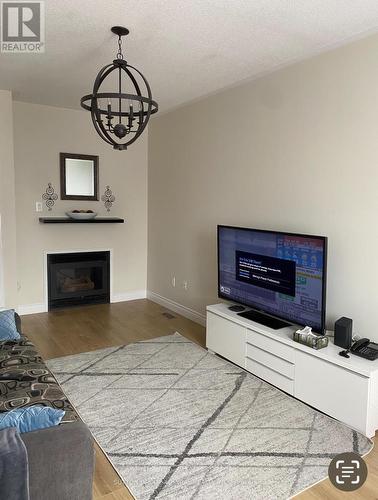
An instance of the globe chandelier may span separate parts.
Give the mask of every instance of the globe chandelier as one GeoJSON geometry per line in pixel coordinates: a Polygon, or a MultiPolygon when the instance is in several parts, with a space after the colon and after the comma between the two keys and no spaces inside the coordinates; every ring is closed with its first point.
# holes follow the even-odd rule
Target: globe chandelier
{"type": "Polygon", "coordinates": [[[118,51],[113,62],[103,67],[98,74],[95,80],[92,93],[82,97],[80,103],[82,108],[91,112],[92,121],[96,131],[101,138],[117,150],[124,150],[138,139],[145,129],[151,115],[158,111],[158,104],[153,100],[150,87],[146,79],[139,70],[127,63],[122,52],[122,37],[129,34],[129,30],[121,26],[114,26],[110,30],[118,36],[118,51]],[[116,86],[116,92],[109,92],[107,88],[116,86]]]}

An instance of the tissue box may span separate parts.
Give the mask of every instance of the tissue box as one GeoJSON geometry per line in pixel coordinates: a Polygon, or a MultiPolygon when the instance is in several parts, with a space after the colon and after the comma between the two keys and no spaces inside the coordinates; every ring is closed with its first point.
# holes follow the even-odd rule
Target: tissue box
{"type": "Polygon", "coordinates": [[[312,348],[317,350],[328,346],[328,337],[324,336],[318,336],[302,334],[297,331],[293,333],[293,340],[300,343],[308,346],[312,348]]]}

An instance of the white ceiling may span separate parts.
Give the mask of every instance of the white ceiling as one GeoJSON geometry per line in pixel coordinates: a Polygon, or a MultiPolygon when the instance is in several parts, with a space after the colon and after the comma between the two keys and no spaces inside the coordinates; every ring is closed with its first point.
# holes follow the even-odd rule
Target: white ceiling
{"type": "Polygon", "coordinates": [[[285,64],[307,58],[329,48],[346,43],[354,38],[378,31],[378,0],[45,0],[46,12],[46,50],[44,54],[0,54],[0,88],[13,90],[16,100],[73,108],[78,108],[80,97],[90,92],[97,72],[104,65],[112,61],[116,51],[116,38],[109,30],[112,25],[126,25],[131,32],[125,41],[124,53],[128,61],[144,73],[151,85],[154,97],[164,111],[273,70],[285,64]]]}

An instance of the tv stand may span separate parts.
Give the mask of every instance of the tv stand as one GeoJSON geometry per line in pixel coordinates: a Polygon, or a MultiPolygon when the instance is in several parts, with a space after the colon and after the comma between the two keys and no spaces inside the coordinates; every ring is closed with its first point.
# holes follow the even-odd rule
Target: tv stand
{"type": "Polygon", "coordinates": [[[293,333],[299,326],[292,325],[275,330],[245,317],[244,313],[240,315],[228,309],[228,304],[222,303],[207,307],[206,347],[212,352],[220,355],[249,372],[313,407],[345,423],[369,437],[373,437],[378,426],[378,360],[371,361],[352,355],[349,359],[339,355],[340,347],[334,346],[332,339],[326,348],[316,350],[293,340],[293,333]]]}
{"type": "Polygon", "coordinates": [[[274,330],[276,330],[287,327],[291,326],[291,324],[277,318],[274,318],[263,313],[253,310],[249,310],[244,312],[238,313],[238,315],[268,327],[274,330]]]}

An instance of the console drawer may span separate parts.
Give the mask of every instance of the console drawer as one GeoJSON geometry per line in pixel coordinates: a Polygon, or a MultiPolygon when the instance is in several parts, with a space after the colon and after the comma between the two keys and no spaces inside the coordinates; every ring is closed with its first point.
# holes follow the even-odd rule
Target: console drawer
{"type": "Polygon", "coordinates": [[[287,361],[250,344],[247,344],[247,357],[254,360],[272,370],[281,374],[290,379],[294,379],[294,364],[287,361]]]}
{"type": "Polygon", "coordinates": [[[217,353],[236,364],[242,367],[244,367],[246,347],[246,329],[239,325],[212,313],[207,313],[207,320],[206,343],[207,348],[217,353]]]}
{"type": "Polygon", "coordinates": [[[286,345],[280,342],[273,340],[266,336],[251,330],[247,330],[247,342],[263,350],[271,353],[292,363],[294,363],[294,348],[286,345]]]}
{"type": "Polygon", "coordinates": [[[294,381],[278,373],[259,363],[252,359],[246,358],[246,370],[254,374],[260,378],[275,386],[291,395],[295,394],[294,393],[294,381]]]}

